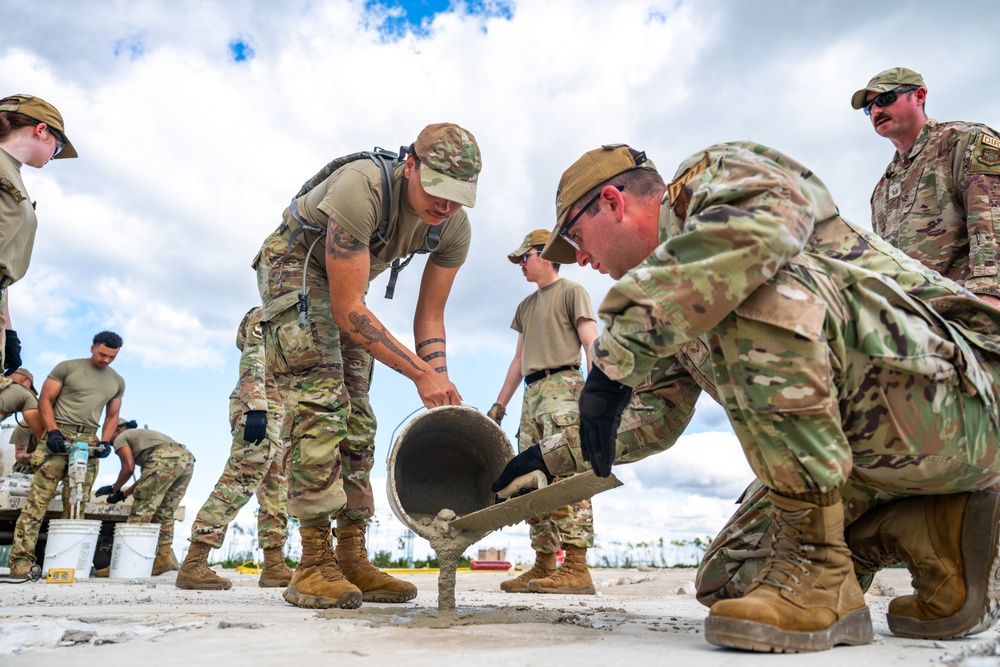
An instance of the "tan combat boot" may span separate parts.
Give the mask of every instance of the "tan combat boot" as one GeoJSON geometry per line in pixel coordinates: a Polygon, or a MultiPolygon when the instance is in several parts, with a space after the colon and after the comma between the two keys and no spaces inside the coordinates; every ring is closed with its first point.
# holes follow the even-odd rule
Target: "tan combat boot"
{"type": "Polygon", "coordinates": [[[302,545],[302,558],[292,575],[292,579],[283,594],[284,599],[293,605],[310,608],[329,608],[333,607],[349,609],[360,607],[362,603],[362,593],[357,586],[345,579],[332,546],[332,532],[328,522],[318,526],[300,527],[300,534],[302,545]]]}
{"type": "Polygon", "coordinates": [[[192,541],[184,561],[180,566],[175,583],[176,588],[188,590],[229,590],[233,583],[228,579],[218,576],[208,565],[208,556],[213,547],[205,543],[192,541]]]}
{"type": "Polygon", "coordinates": [[[16,561],[9,562],[10,571],[8,575],[12,578],[19,578],[24,579],[28,578],[32,567],[32,563],[24,560],[20,560],[16,561]]]}
{"type": "Polygon", "coordinates": [[[267,588],[274,587],[285,587],[290,583],[292,576],[292,572],[288,567],[285,561],[282,547],[271,547],[263,550],[264,554],[264,562],[259,576],[258,586],[267,588]]]}
{"type": "Polygon", "coordinates": [[[564,544],[565,556],[562,566],[551,576],[531,581],[527,584],[529,592],[567,594],[594,595],[596,591],[586,563],[586,557],[587,549],[564,544]]]}
{"type": "Polygon", "coordinates": [[[501,582],[500,587],[502,591],[510,593],[527,593],[531,592],[528,587],[529,583],[534,580],[548,578],[557,572],[557,558],[555,553],[550,553],[536,552],[536,559],[531,569],[523,573],[518,577],[501,582]]]}
{"type": "Polygon", "coordinates": [[[159,544],[157,550],[155,558],[152,567],[151,575],[156,576],[172,570],[178,569],[178,564],[172,553],[171,544],[159,544]]]}
{"type": "Polygon", "coordinates": [[[945,639],[979,633],[994,626],[1000,617],[1000,552],[997,547],[1000,530],[1000,494],[984,491],[950,495],[912,497],[885,504],[866,513],[847,529],[847,543],[854,557],[856,571],[860,574],[873,573],[882,567],[903,562],[911,574],[914,594],[897,598],[890,602],[887,619],[890,630],[898,636],[932,639],[945,639]]]}
{"type": "Polygon", "coordinates": [[[365,544],[366,526],[364,520],[352,521],[338,519],[336,532],[337,538],[337,557],[346,578],[361,590],[365,601],[392,603],[409,601],[416,597],[417,589],[413,584],[393,577],[379,570],[369,561],[365,544]]]}
{"type": "Polygon", "coordinates": [[[775,653],[824,650],[839,644],[863,644],[871,641],[874,635],[869,614],[844,537],[843,514],[839,490],[825,494],[815,493],[792,498],[771,491],[768,496],[773,505],[773,547],[762,572],[749,587],[742,598],[717,601],[711,608],[705,626],[707,640],[714,645],[740,649],[775,653]]]}

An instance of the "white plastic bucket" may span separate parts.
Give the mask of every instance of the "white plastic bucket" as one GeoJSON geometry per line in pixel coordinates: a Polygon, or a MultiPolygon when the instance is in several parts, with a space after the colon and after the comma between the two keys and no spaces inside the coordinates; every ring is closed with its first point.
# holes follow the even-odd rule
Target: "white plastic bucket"
{"type": "Polygon", "coordinates": [[[101,521],[76,519],[51,519],[49,523],[43,566],[43,574],[52,569],[71,568],[75,570],[74,580],[89,578],[93,559],[95,553],[101,527],[101,521]]]}
{"type": "Polygon", "coordinates": [[[115,528],[115,532],[109,574],[109,578],[141,578],[150,577],[157,549],[157,545],[160,529],[160,524],[152,523],[118,523],[115,528]]]}

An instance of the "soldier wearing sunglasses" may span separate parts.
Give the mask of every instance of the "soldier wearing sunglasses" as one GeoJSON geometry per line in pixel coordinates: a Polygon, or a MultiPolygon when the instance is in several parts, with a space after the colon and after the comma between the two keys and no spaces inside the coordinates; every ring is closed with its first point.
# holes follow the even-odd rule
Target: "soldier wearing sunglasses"
{"type": "Polygon", "coordinates": [[[864,111],[877,133],[893,142],[896,153],[876,187],[871,199],[873,228],[875,232],[914,258],[960,284],[995,306],[1000,307],[1000,274],[998,270],[997,228],[1000,220],[1000,134],[988,126],[960,121],[940,123],[927,117],[925,110],[927,90],[921,75],[907,68],[894,68],[878,74],[852,96],[852,108],[864,111]]]}

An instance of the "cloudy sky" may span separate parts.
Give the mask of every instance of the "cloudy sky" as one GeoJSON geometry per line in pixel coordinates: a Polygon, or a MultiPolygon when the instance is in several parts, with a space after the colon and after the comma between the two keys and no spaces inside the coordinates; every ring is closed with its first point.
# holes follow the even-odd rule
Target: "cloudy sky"
{"type": "MultiPolygon", "coordinates": [[[[57,105],[80,157],[22,171],[30,196],[38,202],[39,229],[30,271],[10,292],[11,319],[23,342],[25,366],[42,377],[60,360],[86,356],[94,332],[112,328],[126,339],[115,367],[128,381],[122,413],[189,445],[199,460],[185,502],[189,519],[177,532],[180,547],[191,520],[218,477],[229,450],[227,398],[237,375],[236,325],[258,298],[250,262],[299,185],[331,158],[359,150],[408,144],[426,123],[456,121],[477,135],[484,159],[469,262],[460,272],[447,309],[449,369],[466,402],[485,410],[495,401],[517,338],[508,326],[517,303],[532,289],[505,256],[532,229],[554,224],[554,190],[561,172],[585,150],[620,141],[645,150],[668,176],[687,154],[721,141],[754,140],[781,149],[817,171],[830,188],[846,217],[867,226],[869,194],[893,150],[849,104],[850,95],[879,70],[904,65],[922,73],[929,87],[928,114],[940,120],[964,119],[1000,126],[1000,89],[991,83],[992,65],[1000,61],[1000,10],[994,0],[935,2],[676,0],[271,1],[147,0],[7,0],[0,32],[0,94],[31,93],[57,105]]],[[[605,546],[716,534],[750,474],[722,411],[703,400],[693,423],[676,448],[645,462],[615,469],[627,486],[595,499],[597,540],[605,546]]],[[[380,419],[375,468],[379,514],[389,543],[394,539],[383,486],[391,434],[421,403],[409,382],[380,366],[371,398],[380,419]]],[[[421,258],[402,274],[393,302],[382,299],[385,275],[372,287],[368,304],[391,330],[408,343],[421,258]]],[[[585,284],[597,306],[611,280],[579,267],[565,267],[563,277],[585,284]]],[[[529,558],[525,529],[509,528],[482,541],[529,558]]],[[[100,483],[113,481],[118,468],[114,456],[102,463],[100,483]]],[[[513,399],[505,429],[513,437],[521,393],[513,399]]]]}

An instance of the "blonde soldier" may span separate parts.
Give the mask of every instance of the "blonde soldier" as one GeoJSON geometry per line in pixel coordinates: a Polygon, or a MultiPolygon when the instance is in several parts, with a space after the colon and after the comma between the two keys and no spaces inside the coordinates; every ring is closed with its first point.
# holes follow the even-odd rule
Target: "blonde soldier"
{"type": "Polygon", "coordinates": [[[122,346],[121,336],[105,330],[94,337],[90,357],[60,362],[49,374],[42,386],[39,402],[39,411],[45,431],[42,447],[36,450],[35,459],[38,463],[24,507],[17,521],[9,560],[11,576],[26,577],[34,560],[34,552],[42,521],[59,482],[66,477],[69,448],[73,442],[86,442],[91,448],[83,490],[82,515],[98,466],[98,459],[109,455],[112,450],[110,440],[117,426],[125,382],[110,366],[122,346]],[[104,415],[100,441],[96,435],[102,411],[104,415]]]}
{"type": "Polygon", "coordinates": [[[40,169],[51,160],[77,157],[77,152],[66,135],[62,116],[55,107],[40,98],[31,95],[17,94],[0,99],[0,349],[3,355],[3,369],[7,376],[21,364],[21,346],[16,332],[11,328],[8,310],[7,288],[23,277],[29,266],[37,225],[34,202],[30,200],[20,174],[22,163],[40,169]]]}
{"type": "MultiPolygon", "coordinates": [[[[156,523],[160,525],[157,549],[151,573],[155,576],[177,568],[172,553],[175,514],[192,477],[195,458],[186,447],[162,433],[147,429],[137,429],[135,420],[127,422],[121,419],[111,438],[111,443],[122,464],[119,475],[114,484],[103,486],[95,492],[95,496],[108,496],[107,503],[114,504],[124,501],[128,496],[135,496],[127,523],[156,523]],[[142,469],[139,481],[128,487],[123,487],[137,466],[142,469]]],[[[107,576],[110,567],[98,571],[98,576],[107,576]]]]}
{"type": "Polygon", "coordinates": [[[614,463],[635,461],[673,446],[688,423],[702,389],[724,406],[753,471],[766,487],[773,520],[768,532],[735,567],[758,572],[747,586],[742,578],[715,585],[737,599],[713,599],[705,638],[721,646],[772,652],[808,651],[871,641],[873,630],[851,556],[876,569],[901,559],[913,574],[914,594],[891,601],[888,627],[901,636],[948,638],[981,631],[997,623],[996,597],[1000,594],[1000,495],[984,491],[1000,479],[1000,425],[995,407],[1000,382],[1000,312],[965,289],[841,218],[829,192],[811,170],[769,147],[745,142],[714,145],[686,159],[666,186],[642,152],[623,145],[608,145],[585,154],[564,173],[557,192],[557,227],[542,255],[558,262],[574,258],[618,280],[600,308],[607,327],[594,345],[594,365],[580,398],[581,423],[516,456],[494,484],[504,486],[543,469],[551,476],[588,468],[606,476],[614,463]]]}
{"type": "Polygon", "coordinates": [[[282,467],[280,435],[281,411],[280,398],[274,385],[266,382],[263,337],[260,324],[261,308],[255,307],[246,313],[238,328],[236,344],[241,353],[239,379],[230,397],[230,421],[233,438],[230,455],[218,482],[198,513],[191,530],[191,545],[174,584],[181,589],[230,589],[231,581],[218,575],[207,566],[210,549],[222,547],[229,524],[254,493],[257,497],[260,507],[257,515],[258,541],[264,553],[264,562],[258,583],[260,587],[285,587],[291,581],[291,572],[285,563],[283,551],[286,535],[286,485],[282,467]]]}
{"type": "Polygon", "coordinates": [[[426,407],[461,404],[461,395],[448,377],[445,355],[444,309],[455,278],[468,253],[472,228],[462,206],[473,206],[481,163],[479,149],[472,134],[455,124],[445,123],[424,127],[400,164],[383,168],[372,159],[364,158],[347,163],[304,188],[284,212],[282,224],[265,241],[255,261],[264,314],[265,359],[284,406],[285,471],[288,478],[288,514],[298,518],[304,554],[283,597],[295,606],[357,608],[363,601],[404,602],[416,597],[416,586],[377,570],[368,559],[365,543],[367,519],[374,514],[374,501],[369,478],[374,459],[375,418],[368,399],[373,357],[411,379],[426,407]],[[427,251],[413,323],[415,352],[407,349],[370,311],[364,300],[370,281],[391,266],[390,287],[405,258],[419,251],[427,251]],[[332,546],[331,519],[336,518],[336,551],[332,546]],[[383,230],[382,213],[389,224],[383,230]]]}
{"type": "MultiPolygon", "coordinates": [[[[541,258],[540,253],[550,236],[548,230],[540,229],[528,234],[518,248],[508,255],[509,261],[519,265],[527,281],[539,288],[519,304],[511,328],[519,333],[515,353],[497,400],[487,414],[499,424],[503,418],[506,406],[521,381],[525,386],[518,438],[519,450],[524,451],[540,440],[578,423],[578,398],[584,383],[580,367],[580,346],[587,351],[588,370],[591,364],[590,345],[597,336],[596,323],[589,296],[584,288],[558,276],[560,265],[541,258]]],[[[533,567],[519,576],[501,583],[502,591],[516,593],[535,592],[573,594],[594,594],[595,590],[586,562],[586,552],[594,543],[592,504],[589,499],[529,519],[531,544],[536,555],[533,567]],[[561,569],[556,569],[556,551],[565,549],[565,560],[561,569]]]]}
{"type": "Polygon", "coordinates": [[[896,149],[895,155],[877,184],[871,198],[873,228],[876,233],[918,261],[960,284],[995,306],[1000,306],[1000,142],[1000,133],[985,125],[960,121],[941,122],[928,118],[925,111],[927,89],[921,74],[898,66],[875,75],[866,86],[853,94],[851,102],[854,109],[863,109],[877,134],[890,140],[896,149]]]}

